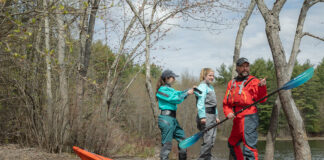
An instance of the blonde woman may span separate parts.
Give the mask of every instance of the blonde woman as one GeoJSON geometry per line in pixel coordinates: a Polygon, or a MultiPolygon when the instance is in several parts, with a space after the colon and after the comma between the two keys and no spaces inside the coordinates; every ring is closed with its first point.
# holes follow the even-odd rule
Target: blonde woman
{"type": "MultiPolygon", "coordinates": [[[[201,130],[205,129],[205,127],[219,122],[217,107],[216,95],[213,87],[211,83],[214,81],[214,72],[212,69],[208,68],[204,68],[201,70],[200,77],[200,83],[198,87],[197,88],[202,92],[200,93],[195,92],[196,97],[197,99],[197,103],[196,105],[198,110],[197,121],[197,126],[199,130],[201,130]]],[[[216,126],[205,133],[204,132],[203,140],[203,144],[202,142],[201,147],[200,154],[198,160],[208,160],[212,159],[212,155],[211,152],[216,136],[216,126]]]]}

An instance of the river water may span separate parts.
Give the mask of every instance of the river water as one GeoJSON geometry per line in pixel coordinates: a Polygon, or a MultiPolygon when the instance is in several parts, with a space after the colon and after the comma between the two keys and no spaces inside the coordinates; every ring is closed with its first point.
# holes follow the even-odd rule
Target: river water
{"type": "MultiPolygon", "coordinates": [[[[275,148],[275,160],[294,160],[294,158],[293,145],[291,140],[279,140],[281,141],[276,141],[275,148]]],[[[213,152],[213,156],[218,160],[227,160],[228,158],[229,153],[227,145],[227,141],[220,140],[216,140],[215,145],[212,152],[213,152]]],[[[324,140],[309,140],[309,143],[311,148],[312,156],[312,160],[324,160],[324,140]]],[[[197,142],[196,144],[189,148],[189,155],[191,158],[195,158],[199,152],[201,142],[197,142]]],[[[265,148],[266,141],[258,141],[257,147],[259,151],[259,159],[263,159],[265,148]]]]}

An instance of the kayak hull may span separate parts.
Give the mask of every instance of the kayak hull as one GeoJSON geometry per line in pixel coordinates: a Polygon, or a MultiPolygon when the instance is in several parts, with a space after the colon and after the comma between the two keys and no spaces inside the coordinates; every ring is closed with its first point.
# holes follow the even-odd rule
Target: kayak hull
{"type": "Polygon", "coordinates": [[[87,151],[75,146],[73,146],[73,149],[76,154],[82,159],[80,160],[113,160],[106,157],[101,156],[87,151]]]}

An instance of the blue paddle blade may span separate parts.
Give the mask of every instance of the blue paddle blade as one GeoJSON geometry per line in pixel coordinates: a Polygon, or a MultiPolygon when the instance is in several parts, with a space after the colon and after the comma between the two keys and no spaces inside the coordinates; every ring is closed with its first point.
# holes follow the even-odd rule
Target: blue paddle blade
{"type": "Polygon", "coordinates": [[[203,134],[203,132],[199,132],[194,135],[180,142],[179,145],[180,148],[184,149],[189,147],[198,141],[203,134]]]}
{"type": "Polygon", "coordinates": [[[308,69],[296,77],[285,84],[282,88],[282,89],[287,90],[298,87],[299,86],[303,84],[308,81],[308,80],[312,78],[314,72],[314,68],[312,67],[308,69]]]}

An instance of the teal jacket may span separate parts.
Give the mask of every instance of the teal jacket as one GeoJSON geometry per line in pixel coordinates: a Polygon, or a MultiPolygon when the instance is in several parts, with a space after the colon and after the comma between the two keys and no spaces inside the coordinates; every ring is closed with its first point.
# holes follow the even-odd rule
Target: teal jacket
{"type": "MultiPolygon", "coordinates": [[[[201,118],[205,118],[206,116],[205,108],[208,107],[215,107],[217,106],[216,95],[213,86],[209,84],[208,83],[207,85],[205,81],[202,81],[197,88],[201,91],[203,92],[200,94],[196,92],[194,92],[196,96],[197,100],[198,117],[201,118]]],[[[218,111],[216,107],[215,112],[216,117],[218,117],[218,111]]]]}
{"type": "Polygon", "coordinates": [[[157,93],[156,94],[157,100],[158,98],[159,108],[161,110],[171,110],[176,111],[177,109],[177,104],[178,104],[182,103],[187,96],[187,90],[182,91],[178,91],[172,88],[168,85],[164,85],[159,88],[157,93]]]}

